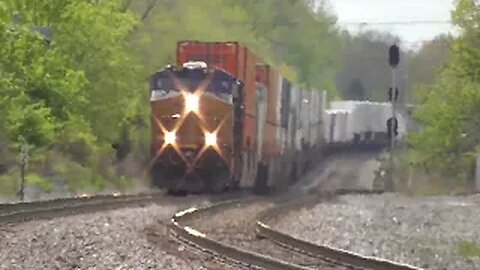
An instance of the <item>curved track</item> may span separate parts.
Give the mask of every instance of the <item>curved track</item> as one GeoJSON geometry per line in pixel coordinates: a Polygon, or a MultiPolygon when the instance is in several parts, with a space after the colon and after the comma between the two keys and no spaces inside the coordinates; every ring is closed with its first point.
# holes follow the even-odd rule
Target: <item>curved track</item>
{"type": "MultiPolygon", "coordinates": [[[[192,246],[198,247],[241,268],[282,269],[376,269],[411,270],[416,268],[406,265],[401,265],[375,258],[366,258],[359,255],[325,246],[320,246],[299,240],[272,229],[268,224],[276,215],[299,207],[303,207],[333,198],[338,195],[357,193],[360,191],[337,190],[310,197],[304,190],[292,188],[286,196],[278,197],[262,198],[238,193],[218,196],[213,196],[213,200],[221,201],[220,203],[199,209],[191,209],[178,213],[172,218],[170,226],[176,238],[192,246]],[[225,201],[233,198],[242,198],[235,201],[225,201]]],[[[45,219],[88,212],[93,212],[154,203],[172,203],[184,201],[186,198],[173,198],[162,193],[150,193],[135,195],[106,195],[83,198],[71,198],[40,202],[9,204],[0,205],[0,224],[21,222],[36,219],[45,219]]]]}
{"type": "Polygon", "coordinates": [[[372,257],[364,257],[360,255],[326,246],[317,245],[297,239],[276,230],[268,225],[271,220],[279,214],[334,198],[339,195],[350,194],[375,194],[382,193],[376,191],[340,190],[332,193],[327,193],[320,196],[306,198],[294,201],[284,202],[279,205],[273,201],[260,198],[252,198],[226,202],[199,209],[192,208],[178,213],[172,218],[171,225],[174,237],[187,244],[201,249],[240,267],[267,269],[334,269],[338,270],[349,269],[407,270],[420,270],[418,268],[372,257]],[[239,226],[232,225],[240,220],[243,225],[239,226]],[[218,227],[211,228],[211,224],[217,224],[218,227]]]}
{"type": "MultiPolygon", "coordinates": [[[[358,254],[324,245],[319,245],[295,238],[289,235],[274,229],[273,226],[269,226],[273,219],[279,215],[288,211],[293,211],[301,207],[313,206],[324,201],[333,198],[329,196],[325,198],[311,197],[293,203],[284,205],[265,212],[260,216],[256,223],[256,228],[257,234],[268,239],[273,242],[294,252],[306,255],[313,258],[323,259],[337,265],[341,265],[355,269],[397,270],[419,270],[420,268],[404,264],[400,264],[395,262],[373,257],[366,257],[358,254]]],[[[384,192],[370,191],[356,191],[340,190],[335,192],[334,196],[350,194],[379,194],[384,192]]]]}
{"type": "Polygon", "coordinates": [[[0,224],[15,223],[41,219],[50,219],[52,218],[78,214],[112,210],[121,208],[130,207],[142,206],[153,203],[157,204],[172,203],[182,203],[189,199],[195,200],[196,199],[207,198],[211,201],[223,201],[234,198],[238,198],[244,196],[240,192],[225,194],[209,196],[175,197],[169,196],[164,192],[152,192],[132,195],[122,195],[118,194],[106,195],[99,195],[88,197],[80,197],[66,198],[44,201],[4,204],[0,204],[0,224]]]}
{"type": "Polygon", "coordinates": [[[46,219],[82,213],[110,210],[125,207],[142,205],[150,203],[158,203],[165,202],[167,199],[172,200],[172,198],[168,198],[161,192],[149,193],[133,195],[102,195],[87,197],[82,197],[66,198],[44,201],[22,203],[0,204],[0,224],[24,222],[29,220],[46,219]]]}
{"type": "Polygon", "coordinates": [[[360,174],[360,168],[365,165],[365,160],[372,158],[371,153],[368,157],[348,154],[343,157],[339,156],[331,157],[326,163],[330,164],[314,170],[313,177],[307,176],[297,185],[290,188],[288,192],[267,198],[261,198],[252,196],[235,201],[225,202],[198,209],[192,208],[176,214],[171,221],[171,229],[173,236],[188,245],[196,247],[225,260],[241,268],[276,269],[309,269],[342,270],[346,269],[413,270],[418,268],[407,265],[403,265],[377,258],[369,258],[345,251],[336,249],[326,246],[320,246],[297,239],[278,231],[273,228],[273,221],[276,216],[302,207],[307,207],[330,200],[334,200],[338,195],[382,193],[382,191],[372,191],[357,185],[364,184],[362,179],[352,180],[352,175],[360,174]]]}

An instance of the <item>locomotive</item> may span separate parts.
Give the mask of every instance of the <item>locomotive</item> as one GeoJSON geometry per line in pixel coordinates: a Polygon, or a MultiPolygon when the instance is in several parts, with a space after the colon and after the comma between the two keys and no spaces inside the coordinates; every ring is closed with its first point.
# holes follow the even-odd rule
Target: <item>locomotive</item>
{"type": "Polygon", "coordinates": [[[325,95],[318,91],[311,91],[292,84],[270,66],[260,61],[252,51],[237,42],[217,42],[181,41],[177,44],[177,65],[164,67],[150,77],[151,129],[152,133],[150,174],[153,186],[176,192],[198,193],[203,192],[220,192],[235,188],[252,189],[258,192],[266,192],[271,189],[283,188],[305,171],[310,157],[320,150],[323,143],[323,132],[322,117],[324,110],[325,95]]]}

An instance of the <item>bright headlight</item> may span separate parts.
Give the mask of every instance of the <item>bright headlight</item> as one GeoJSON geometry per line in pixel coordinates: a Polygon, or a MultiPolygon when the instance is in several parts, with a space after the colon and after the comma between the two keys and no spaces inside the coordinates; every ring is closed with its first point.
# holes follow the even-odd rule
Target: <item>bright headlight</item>
{"type": "Polygon", "coordinates": [[[190,112],[197,112],[199,108],[199,96],[198,96],[194,94],[188,94],[184,97],[185,99],[185,109],[187,113],[190,112]]]}
{"type": "Polygon", "coordinates": [[[170,145],[170,144],[174,144],[176,140],[176,136],[174,132],[166,132],[164,135],[164,140],[165,144],[170,145]]]}
{"type": "Polygon", "coordinates": [[[217,135],[215,133],[211,133],[207,132],[205,134],[205,145],[208,146],[216,146],[217,142],[217,135]]]}

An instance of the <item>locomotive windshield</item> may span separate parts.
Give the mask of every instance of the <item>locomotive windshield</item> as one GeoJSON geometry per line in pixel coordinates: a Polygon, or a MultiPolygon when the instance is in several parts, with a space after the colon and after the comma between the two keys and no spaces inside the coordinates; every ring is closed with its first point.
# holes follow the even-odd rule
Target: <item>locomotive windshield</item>
{"type": "Polygon", "coordinates": [[[192,93],[198,90],[205,81],[211,76],[210,82],[206,87],[205,91],[225,100],[231,102],[232,98],[232,95],[238,86],[239,82],[231,75],[219,69],[210,70],[204,69],[187,69],[189,68],[176,69],[169,67],[160,71],[153,75],[150,81],[151,98],[154,100],[162,99],[178,93],[180,90],[187,91],[192,93]]]}

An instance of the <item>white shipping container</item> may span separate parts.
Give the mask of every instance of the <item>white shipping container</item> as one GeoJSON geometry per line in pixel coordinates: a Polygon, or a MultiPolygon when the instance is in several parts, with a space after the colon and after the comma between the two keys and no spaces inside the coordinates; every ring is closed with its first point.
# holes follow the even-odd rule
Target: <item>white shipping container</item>
{"type": "Polygon", "coordinates": [[[290,94],[289,114],[288,115],[288,126],[287,139],[286,137],[287,143],[287,147],[288,151],[292,151],[296,149],[297,149],[296,143],[297,127],[298,123],[297,122],[297,112],[299,96],[299,91],[297,87],[292,85],[291,87],[290,94]]]}
{"type": "Polygon", "coordinates": [[[282,124],[281,120],[282,100],[282,96],[283,78],[280,74],[278,77],[277,87],[278,85],[277,96],[276,117],[276,124],[277,122],[279,126],[277,129],[277,133],[276,135],[278,139],[280,152],[282,154],[284,154],[286,150],[285,148],[286,144],[286,129],[282,124]]]}
{"type": "Polygon", "coordinates": [[[332,130],[331,126],[333,114],[328,111],[325,111],[324,115],[323,113],[324,125],[324,139],[326,143],[330,143],[334,141],[331,139],[332,135],[332,130]]]}

